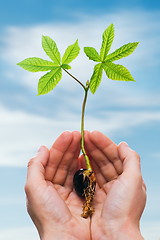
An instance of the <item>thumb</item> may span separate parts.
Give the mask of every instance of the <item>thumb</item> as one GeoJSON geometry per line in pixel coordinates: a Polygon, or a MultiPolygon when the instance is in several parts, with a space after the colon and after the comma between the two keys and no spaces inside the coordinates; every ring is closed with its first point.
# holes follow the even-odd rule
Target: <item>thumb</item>
{"type": "Polygon", "coordinates": [[[123,163],[123,173],[127,174],[128,177],[139,177],[137,176],[141,175],[140,160],[140,156],[128,146],[128,144],[124,142],[121,142],[118,146],[118,148],[119,156],[123,163]]]}

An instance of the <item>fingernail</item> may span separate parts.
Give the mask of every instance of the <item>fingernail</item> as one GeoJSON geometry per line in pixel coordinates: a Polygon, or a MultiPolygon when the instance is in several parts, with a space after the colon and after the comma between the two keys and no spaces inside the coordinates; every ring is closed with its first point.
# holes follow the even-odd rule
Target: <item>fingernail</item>
{"type": "Polygon", "coordinates": [[[128,143],[124,141],[122,143],[121,141],[119,145],[122,144],[124,145],[122,146],[129,147],[128,143]]]}
{"type": "Polygon", "coordinates": [[[42,152],[44,148],[44,146],[40,146],[40,149],[39,147],[38,152],[42,152]]]}

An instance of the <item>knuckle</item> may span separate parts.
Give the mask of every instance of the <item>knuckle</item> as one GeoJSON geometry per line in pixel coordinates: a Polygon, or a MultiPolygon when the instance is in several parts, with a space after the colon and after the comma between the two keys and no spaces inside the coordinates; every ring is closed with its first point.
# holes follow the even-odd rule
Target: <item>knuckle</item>
{"type": "Polygon", "coordinates": [[[24,190],[27,197],[28,197],[32,196],[35,190],[31,182],[27,181],[24,187],[24,190]]]}
{"type": "Polygon", "coordinates": [[[142,175],[140,171],[138,172],[137,173],[136,179],[138,183],[139,182],[142,186],[142,175]]]}
{"type": "Polygon", "coordinates": [[[141,188],[145,187],[144,186],[144,184],[141,172],[140,171],[136,174],[135,178],[135,182],[136,182],[138,187],[141,188]]]}
{"type": "Polygon", "coordinates": [[[137,152],[133,150],[133,153],[135,157],[136,157],[139,162],[140,162],[140,156],[137,152]]]}
{"type": "Polygon", "coordinates": [[[35,161],[35,157],[34,157],[30,159],[27,165],[28,168],[33,165],[33,164],[35,161]]]}
{"type": "Polygon", "coordinates": [[[132,155],[135,159],[139,166],[140,166],[141,158],[140,156],[136,151],[132,150],[132,154],[134,155],[132,155]]]}
{"type": "Polygon", "coordinates": [[[24,188],[26,195],[28,195],[30,191],[30,186],[27,182],[24,187],[24,188]]]}
{"type": "Polygon", "coordinates": [[[142,186],[145,191],[147,191],[147,187],[143,179],[142,180],[142,186]]]}

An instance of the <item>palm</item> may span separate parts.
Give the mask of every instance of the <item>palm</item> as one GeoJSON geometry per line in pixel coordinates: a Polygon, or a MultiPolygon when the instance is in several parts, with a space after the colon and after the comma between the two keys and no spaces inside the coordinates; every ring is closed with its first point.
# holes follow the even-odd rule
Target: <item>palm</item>
{"type": "Polygon", "coordinates": [[[124,197],[127,194],[123,195],[123,190],[121,193],[120,189],[122,189],[122,185],[121,180],[117,179],[104,184],[100,189],[98,186],[95,197],[95,213],[92,218],[91,232],[92,232],[93,239],[96,239],[100,237],[102,233],[102,229],[106,227],[105,225],[110,223],[111,222],[117,221],[118,217],[119,216],[123,216],[124,211],[123,206],[125,205],[124,201],[124,197]]]}
{"type": "Polygon", "coordinates": [[[137,224],[137,226],[145,205],[146,197],[145,190],[142,178],[140,172],[140,167],[138,162],[138,158],[137,154],[133,151],[129,151],[125,149],[118,146],[105,136],[97,131],[92,133],[86,133],[87,151],[89,152],[96,177],[97,181],[97,187],[96,194],[94,199],[95,211],[91,221],[91,231],[93,239],[99,239],[103,232],[104,234],[104,229],[108,229],[110,225],[113,227],[113,223],[117,222],[119,223],[127,220],[121,218],[129,217],[131,221],[137,224]]]}
{"type": "Polygon", "coordinates": [[[46,203],[50,206],[52,206],[52,210],[51,212],[54,216],[54,220],[57,216],[59,218],[58,221],[62,221],[63,223],[65,218],[67,221],[73,218],[76,218],[77,220],[81,219],[80,217],[81,213],[82,203],[81,199],[77,196],[75,192],[70,189],[63,186],[57,184],[53,184],[50,182],[48,182],[47,185],[49,184],[49,187],[51,187],[50,191],[47,194],[48,202],[50,203],[46,203]],[[57,215],[57,211],[58,209],[58,213],[57,215]]]}
{"type": "MultiPolygon", "coordinates": [[[[64,223],[65,228],[70,229],[71,234],[75,236],[80,239],[89,239],[90,232],[89,227],[89,219],[84,219],[81,217],[82,205],[82,201],[76,194],[73,190],[73,178],[74,174],[78,167],[77,159],[79,155],[80,149],[80,135],[77,131],[72,133],[66,133],[61,135],[56,141],[52,147],[50,151],[50,155],[49,160],[46,166],[45,173],[45,177],[46,181],[43,182],[44,186],[44,196],[43,203],[47,207],[52,219],[62,225],[62,227],[64,223]]],[[[41,187],[41,191],[43,191],[41,187]]]]}

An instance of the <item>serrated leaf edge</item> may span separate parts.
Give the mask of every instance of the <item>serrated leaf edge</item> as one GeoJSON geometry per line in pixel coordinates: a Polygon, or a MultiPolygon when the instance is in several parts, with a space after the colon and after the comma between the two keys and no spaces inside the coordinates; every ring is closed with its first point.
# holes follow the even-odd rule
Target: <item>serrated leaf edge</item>
{"type": "Polygon", "coordinates": [[[102,67],[102,63],[99,63],[94,66],[94,70],[90,80],[90,84],[89,87],[90,85],[90,90],[92,94],[94,94],[98,88],[100,84],[102,77],[103,68],[102,67]],[[98,75],[100,75],[100,79],[98,84],[96,84],[96,87],[95,85],[94,90],[92,86],[93,82],[92,84],[94,77],[94,76],[96,73],[97,75],[96,70],[98,71],[98,75]],[[99,69],[98,70],[95,68],[99,67],[99,69]]]}
{"type": "Polygon", "coordinates": [[[57,70],[56,72],[53,72],[53,76],[49,79],[47,83],[41,92],[40,90],[39,92],[39,85],[41,80],[46,76],[52,72],[54,70],[52,70],[49,72],[48,72],[39,79],[38,86],[38,92],[37,96],[42,95],[44,95],[48,93],[53,90],[61,79],[62,77],[62,69],[61,67],[57,67],[57,70]],[[43,93],[43,91],[48,83],[50,83],[48,82],[52,80],[49,80],[55,75],[59,72],[58,71],[61,71],[60,74],[61,72],[61,76],[58,81],[53,88],[48,91],[45,93],[43,93]]]}
{"type": "Polygon", "coordinates": [[[41,58],[35,57],[29,57],[31,58],[27,58],[18,63],[17,64],[17,65],[30,72],[35,72],[48,71],[53,69],[56,65],[55,63],[41,58]],[[40,67],[49,68],[47,69],[40,69],[39,71],[39,69],[32,71],[34,70],[30,70],[26,68],[25,67],[25,66],[29,66],[35,68],[33,67],[38,68],[42,68],[40,67]],[[37,65],[39,64],[37,63],[33,61],[33,63],[24,63],[27,61],[31,61],[34,60],[39,61],[40,64],[40,61],[44,61],[43,62],[41,65],[37,65]],[[44,64],[46,63],[46,65],[42,65],[44,64]]]}
{"type": "MultiPolygon", "coordinates": [[[[84,47],[84,51],[87,57],[91,60],[97,62],[101,62],[100,56],[96,49],[92,47],[84,47]],[[95,53],[97,54],[92,54],[96,57],[95,58],[88,54],[87,50],[86,52],[87,49],[92,49],[94,52],[95,53]]],[[[92,52],[91,50],[90,52],[92,52]]]]}
{"type": "Polygon", "coordinates": [[[74,60],[78,55],[80,51],[80,48],[78,42],[78,38],[75,42],[75,43],[72,44],[67,47],[67,49],[66,49],[64,54],[62,58],[62,64],[68,64],[74,60]],[[68,63],[67,59],[70,57],[68,56],[72,54],[71,53],[76,46],[78,50],[77,49],[77,53],[68,63]],[[71,48],[70,52],[66,58],[65,57],[64,59],[65,55],[67,55],[67,52],[69,48],[71,48]]]}
{"type": "Polygon", "coordinates": [[[108,63],[103,63],[102,65],[103,69],[105,72],[108,78],[112,80],[121,81],[135,81],[132,75],[127,68],[122,65],[113,63],[111,62],[106,62],[108,63]],[[115,73],[120,75],[125,78],[122,79],[118,79],[109,77],[107,72],[107,68],[106,67],[108,67],[108,69],[114,73],[115,73]],[[123,69],[122,70],[118,69],[120,70],[116,72],[115,69],[112,68],[111,65],[115,67],[119,67],[123,69]],[[130,78],[126,77],[126,79],[124,75],[123,76],[124,72],[124,69],[127,73],[128,75],[129,73],[130,78]]]}
{"type": "Polygon", "coordinates": [[[102,38],[102,42],[101,46],[100,53],[101,62],[103,62],[109,51],[113,42],[114,38],[114,24],[110,24],[105,30],[103,33],[102,38]],[[106,39],[107,37],[107,41],[106,39]]]}
{"type": "Polygon", "coordinates": [[[128,56],[132,54],[136,48],[138,46],[139,42],[132,42],[134,43],[129,43],[125,44],[119,48],[117,49],[113,52],[106,56],[105,60],[104,61],[104,62],[109,61],[113,62],[114,61],[121,59],[128,56]],[[120,50],[124,48],[128,45],[130,44],[135,44],[131,46],[130,47],[125,49],[124,51],[119,53],[120,50]],[[129,53],[127,54],[128,53],[124,54],[126,53],[123,53],[128,51],[129,53]],[[133,49],[131,50],[129,49],[133,49]],[[121,55],[123,56],[120,56],[121,55]],[[130,50],[130,52],[129,51],[130,50]]]}
{"type": "Polygon", "coordinates": [[[61,58],[60,53],[57,46],[56,42],[51,38],[48,36],[46,36],[42,35],[42,46],[44,50],[51,60],[59,65],[61,65],[61,58]],[[48,38],[50,40],[51,40],[55,47],[56,52],[54,51],[53,50],[50,46],[50,45],[47,41],[46,39],[48,38]],[[54,57],[51,56],[47,51],[44,46],[44,39],[46,44],[47,42],[48,47],[50,50],[50,51],[54,57]],[[58,54],[58,58],[57,56],[56,54],[58,54]]]}

